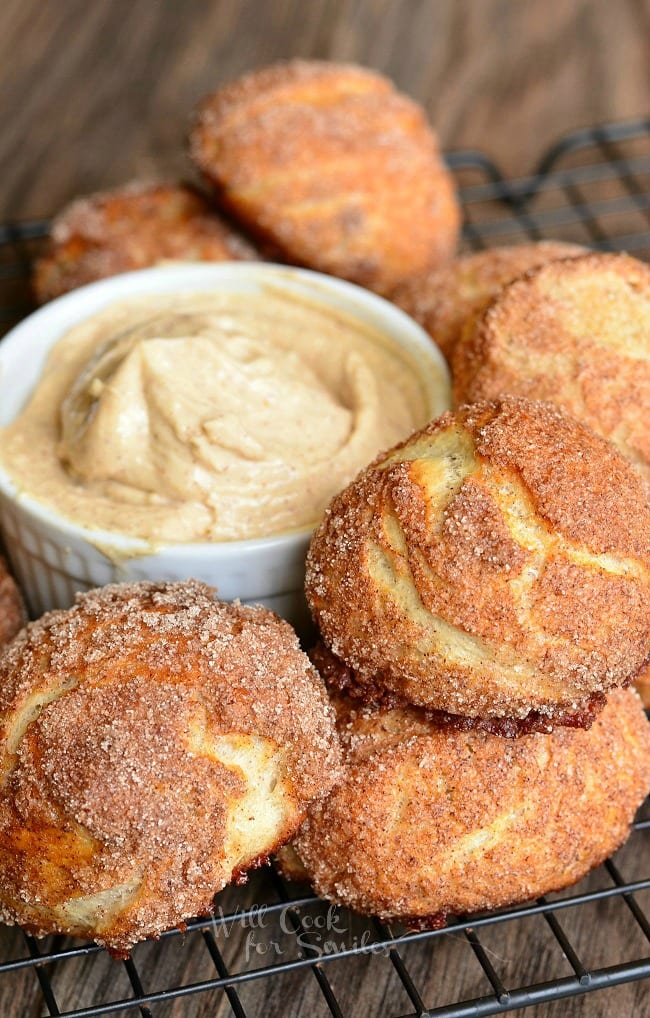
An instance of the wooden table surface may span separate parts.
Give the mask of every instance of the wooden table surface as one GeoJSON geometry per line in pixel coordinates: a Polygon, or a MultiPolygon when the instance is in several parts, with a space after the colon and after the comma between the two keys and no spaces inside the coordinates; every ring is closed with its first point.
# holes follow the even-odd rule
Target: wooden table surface
{"type": "Polygon", "coordinates": [[[648,112],[648,39],[650,35],[650,6],[646,0],[451,0],[90,0],[3,0],[0,42],[0,217],[49,216],[71,197],[142,175],[188,173],[184,145],[189,113],[199,97],[246,70],[292,56],[358,61],[379,69],[425,105],[446,149],[472,147],[484,150],[511,175],[529,172],[546,147],[568,130],[606,120],[630,117],[648,112]]]}
{"type": "MultiPolygon", "coordinates": [[[[188,175],[184,144],[190,111],[200,96],[246,70],[294,56],[355,61],[380,69],[425,105],[446,149],[479,148],[513,176],[531,171],[547,147],[572,128],[648,113],[650,7],[645,0],[526,0],[310,0],[3,0],[0,42],[0,219],[50,216],[75,195],[119,184],[134,177],[188,175]]],[[[427,1006],[489,992],[468,941],[459,934],[447,934],[433,945],[409,945],[403,953],[427,1006]]],[[[414,1010],[389,959],[381,956],[327,966],[344,1015],[354,1018],[408,1014],[414,1010]]],[[[484,939],[489,956],[506,983],[525,978],[532,982],[571,974],[543,919],[508,924],[484,939]]],[[[630,945],[629,915],[622,901],[613,920],[605,905],[563,912],[560,920],[591,966],[614,964],[649,946],[630,945]]],[[[329,1013],[315,978],[306,973],[245,984],[240,995],[249,1016],[311,1018],[329,1013]]],[[[102,954],[63,964],[52,977],[60,1009],[88,1006],[107,993],[129,996],[124,970],[102,954]]],[[[613,1018],[650,1015],[650,988],[645,981],[516,1012],[541,1018],[613,1018]]],[[[144,945],[134,957],[149,988],[213,976],[189,935],[181,947],[176,937],[160,946],[144,945]]],[[[0,980],[0,1015],[9,1018],[48,1014],[32,971],[21,970],[0,980]]],[[[153,1007],[156,1018],[232,1015],[231,1005],[220,990],[153,1007]]],[[[647,840],[638,834],[624,856],[626,878],[647,877],[647,840]]],[[[226,962],[236,965],[251,931],[244,928],[221,944],[226,962]]],[[[5,932],[3,951],[25,953],[19,934],[5,932]]],[[[251,888],[232,904],[265,891],[255,879],[251,888]]]]}

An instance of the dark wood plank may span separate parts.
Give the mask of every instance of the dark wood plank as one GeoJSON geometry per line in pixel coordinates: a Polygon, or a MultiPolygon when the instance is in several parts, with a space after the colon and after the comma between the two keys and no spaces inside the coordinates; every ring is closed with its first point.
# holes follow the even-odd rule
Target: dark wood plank
{"type": "Polygon", "coordinates": [[[485,150],[511,174],[527,172],[546,146],[568,129],[603,120],[641,114],[648,108],[647,67],[650,9],[644,0],[512,3],[507,0],[397,0],[388,4],[373,0],[278,0],[272,4],[253,0],[159,0],[155,4],[140,0],[56,0],[4,0],[0,58],[0,135],[1,217],[47,216],[76,194],[120,183],[134,176],[188,173],[183,147],[190,111],[200,95],[248,69],[291,56],[318,57],[360,61],[390,74],[401,87],[425,104],[446,148],[475,147],[485,150]]]}

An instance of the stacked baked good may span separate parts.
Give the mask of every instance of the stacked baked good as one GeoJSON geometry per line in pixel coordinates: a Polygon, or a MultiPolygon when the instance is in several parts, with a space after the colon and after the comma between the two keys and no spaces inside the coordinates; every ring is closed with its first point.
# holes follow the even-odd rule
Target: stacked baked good
{"type": "Polygon", "coordinates": [[[312,541],[307,563],[306,593],[324,642],[354,670],[357,683],[380,687],[417,705],[467,717],[529,723],[538,716],[541,724],[599,708],[607,691],[628,681],[645,661],[650,647],[650,512],[641,478],[609,443],[551,405],[507,396],[495,402],[474,404],[442,417],[377,459],[332,501],[312,541]]]}
{"type": "Polygon", "coordinates": [[[398,921],[411,928],[436,928],[448,917],[526,901],[576,882],[626,840],[630,823],[650,784],[650,728],[634,691],[616,690],[590,731],[560,727],[551,734],[531,734],[511,741],[478,729],[461,730],[439,726],[421,711],[406,705],[364,705],[349,696],[333,695],[343,750],[344,778],[330,796],[315,806],[290,847],[281,851],[280,862],[287,877],[309,880],[319,895],[360,912],[398,921]]]}
{"type": "Polygon", "coordinates": [[[448,914],[495,907],[533,897],[571,884],[620,845],[650,783],[650,730],[637,694],[625,688],[650,651],[650,512],[641,478],[609,443],[549,404],[505,396],[447,414],[378,458],[332,502],[312,541],[307,564],[307,596],[324,644],[313,657],[333,692],[344,751],[344,780],[312,813],[282,861],[288,874],[305,873],[322,895],[359,910],[425,927],[448,914]]]}

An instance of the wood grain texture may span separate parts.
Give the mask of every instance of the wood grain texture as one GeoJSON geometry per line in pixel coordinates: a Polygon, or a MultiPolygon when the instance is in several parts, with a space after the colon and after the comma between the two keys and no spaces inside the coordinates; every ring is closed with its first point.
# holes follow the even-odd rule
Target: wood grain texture
{"type": "Polygon", "coordinates": [[[565,131],[599,121],[634,116],[648,111],[648,40],[650,36],[650,7],[646,0],[527,0],[523,3],[503,0],[342,0],[132,0],[3,0],[3,29],[0,39],[0,159],[2,218],[50,215],[71,197],[140,176],[188,174],[184,145],[190,112],[200,95],[249,69],[292,56],[358,61],[380,69],[426,106],[446,148],[475,147],[486,151],[512,175],[527,172],[546,147],[565,131]]]}
{"type": "MultiPolygon", "coordinates": [[[[645,0],[396,0],[43,0],[3,0],[0,40],[0,219],[51,215],[72,197],[139,177],[189,174],[184,145],[190,111],[200,96],[249,69],[294,56],[352,60],[380,69],[426,106],[446,149],[471,147],[484,150],[510,174],[524,174],[563,132],[589,124],[647,113],[650,7],[645,0]]],[[[431,1008],[491,992],[467,937],[451,931],[426,944],[408,944],[399,951],[426,1006],[431,1008]]],[[[507,988],[571,975],[571,970],[544,918],[504,923],[480,933],[488,956],[507,988]]],[[[383,953],[360,959],[336,959],[322,966],[346,1018],[376,1018],[413,1014],[414,1007],[389,956],[383,953]]],[[[588,968],[609,965],[649,955],[648,945],[622,899],[558,913],[558,919],[588,968]]],[[[194,932],[139,946],[133,956],[147,992],[215,977],[215,968],[204,935],[194,932]]],[[[321,1018],[331,1013],[312,971],[303,971],[242,983],[237,992],[247,1015],[263,1018],[321,1018]]],[[[101,953],[59,962],[49,973],[61,1011],[132,995],[125,968],[101,953]]],[[[509,1013],[530,1018],[613,1018],[650,1015],[650,988],[646,981],[509,1013]]],[[[226,964],[234,971],[298,957],[294,943],[270,917],[262,928],[236,924],[228,935],[214,934],[226,964]]],[[[0,975],[0,1017],[23,1018],[48,1014],[34,970],[27,968],[0,975]]],[[[219,989],[153,1005],[154,1018],[225,1018],[234,1012],[226,994],[219,989]]],[[[650,830],[638,833],[617,857],[625,879],[647,878],[650,830]]],[[[247,888],[227,891],[219,898],[224,910],[274,898],[268,879],[256,874],[247,888]]],[[[1,928],[0,962],[27,955],[21,932],[1,928]]],[[[345,915],[339,943],[362,935],[365,925],[345,915]]],[[[609,878],[599,869],[579,889],[607,886],[609,878]]],[[[636,897],[648,913],[650,891],[636,897]]]]}

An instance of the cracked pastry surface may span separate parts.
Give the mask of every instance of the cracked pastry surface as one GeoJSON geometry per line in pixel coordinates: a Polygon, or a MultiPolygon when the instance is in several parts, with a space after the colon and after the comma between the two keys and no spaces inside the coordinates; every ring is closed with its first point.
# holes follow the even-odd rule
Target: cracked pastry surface
{"type": "Polygon", "coordinates": [[[73,200],[54,220],[51,231],[49,249],[35,264],[33,282],[37,300],[43,303],[88,283],[119,273],[151,266],[162,261],[220,261],[257,258],[254,248],[231,227],[197,189],[186,184],[141,182],[136,181],[121,188],[73,200]]]}
{"type": "Polygon", "coordinates": [[[356,681],[392,691],[412,703],[468,717],[525,719],[534,711],[550,720],[581,711],[612,687],[628,683],[647,658],[650,642],[650,513],[641,478],[612,446],[550,404],[508,397],[447,413],[376,460],[333,500],[310,544],[305,592],[326,646],[355,672],[356,681]]]}
{"type": "Polygon", "coordinates": [[[303,653],[291,628],[268,610],[215,602],[211,589],[193,580],[188,583],[115,585],[81,595],[72,610],[52,612],[24,629],[0,658],[2,740],[0,746],[0,916],[40,936],[55,931],[91,938],[122,956],[137,942],[211,909],[214,893],[261,861],[296,831],[310,803],[327,793],[338,775],[340,755],[331,712],[320,678],[303,653]]]}
{"type": "Polygon", "coordinates": [[[191,137],[191,153],[197,165],[215,187],[219,202],[278,258],[342,277],[383,293],[414,272],[445,262],[455,251],[461,219],[452,181],[439,153],[437,141],[420,105],[394,90],[391,82],[377,73],[352,65],[296,60],[248,74],[207,97],[199,108],[191,137]]]}
{"type": "Polygon", "coordinates": [[[627,255],[589,253],[577,258],[549,263],[505,287],[475,320],[469,322],[453,354],[454,396],[456,404],[494,398],[506,392],[534,399],[549,399],[613,443],[641,472],[650,483],[650,429],[644,408],[650,407],[650,266],[627,255]]]}
{"type": "Polygon", "coordinates": [[[360,707],[347,697],[334,696],[344,756],[344,779],[326,799],[314,807],[292,843],[279,854],[287,876],[310,880],[319,895],[360,912],[422,928],[442,925],[447,916],[492,909],[525,901],[572,884],[600,863],[626,839],[629,826],[650,785],[650,727],[635,692],[616,689],[590,731],[562,728],[548,734],[531,734],[509,742],[483,731],[459,731],[436,727],[414,708],[360,707]]]}
{"type": "Polygon", "coordinates": [[[418,321],[429,333],[449,362],[466,322],[472,318],[508,283],[541,264],[585,253],[585,247],[558,241],[541,241],[536,243],[499,247],[460,256],[447,265],[407,279],[389,298],[418,321]]]}

